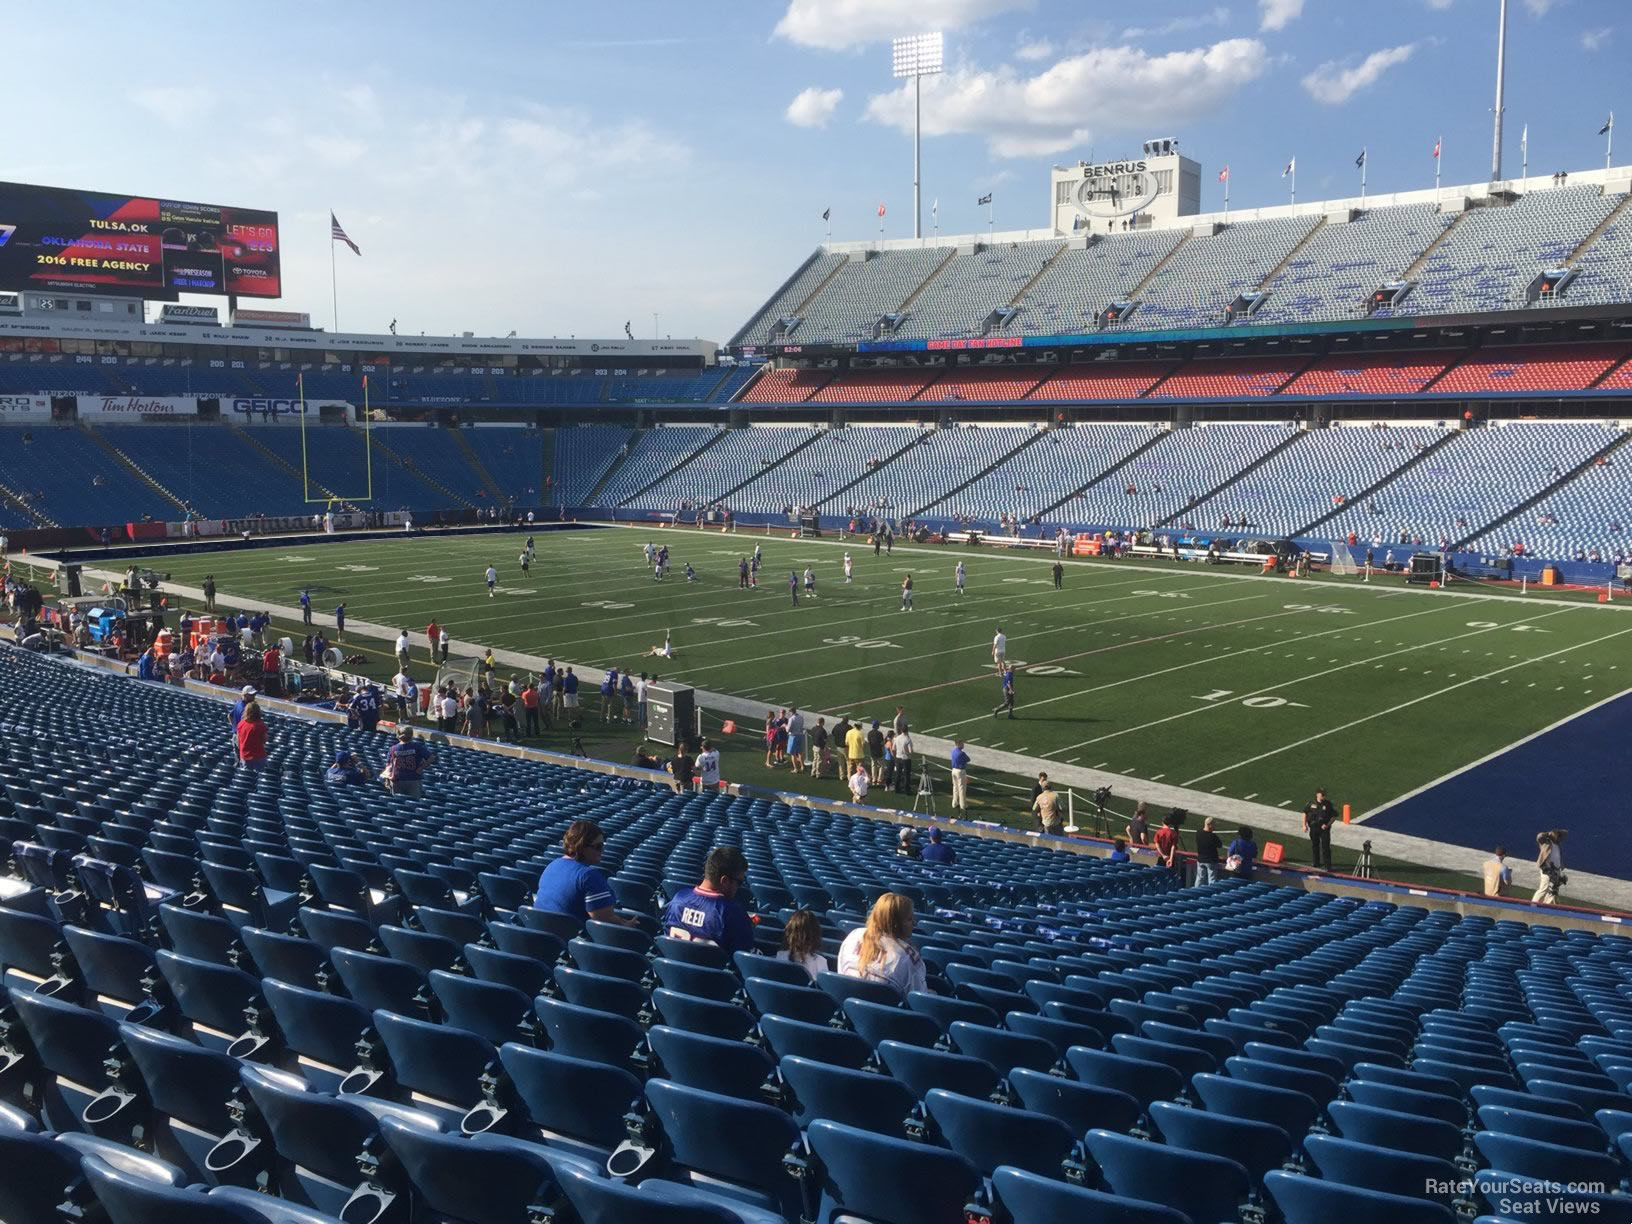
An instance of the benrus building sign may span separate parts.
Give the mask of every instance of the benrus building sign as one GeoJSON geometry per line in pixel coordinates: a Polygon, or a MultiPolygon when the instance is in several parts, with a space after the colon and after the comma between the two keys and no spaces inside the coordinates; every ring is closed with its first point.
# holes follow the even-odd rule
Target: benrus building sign
{"type": "Polygon", "coordinates": [[[1165,138],[1146,141],[1141,157],[1054,167],[1051,174],[1050,215],[1055,232],[1062,236],[1088,237],[1142,229],[1154,225],[1166,225],[1178,218],[1200,212],[1200,164],[1179,154],[1177,141],[1165,138]]]}

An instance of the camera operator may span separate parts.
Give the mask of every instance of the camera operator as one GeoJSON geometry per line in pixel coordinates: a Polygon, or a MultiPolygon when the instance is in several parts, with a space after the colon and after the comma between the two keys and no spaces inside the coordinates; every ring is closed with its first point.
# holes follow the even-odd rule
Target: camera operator
{"type": "Polygon", "coordinates": [[[1562,829],[1556,829],[1536,834],[1538,850],[1537,866],[1540,880],[1532,899],[1534,904],[1553,905],[1557,903],[1561,888],[1569,881],[1563,870],[1562,845],[1569,831],[1562,829]]]}

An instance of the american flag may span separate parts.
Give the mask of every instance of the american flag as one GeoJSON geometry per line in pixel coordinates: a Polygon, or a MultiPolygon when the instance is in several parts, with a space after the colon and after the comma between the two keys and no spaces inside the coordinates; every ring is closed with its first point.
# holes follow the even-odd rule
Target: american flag
{"type": "Polygon", "coordinates": [[[360,248],[348,236],[331,210],[331,240],[338,240],[344,242],[356,255],[361,256],[360,248]]]}

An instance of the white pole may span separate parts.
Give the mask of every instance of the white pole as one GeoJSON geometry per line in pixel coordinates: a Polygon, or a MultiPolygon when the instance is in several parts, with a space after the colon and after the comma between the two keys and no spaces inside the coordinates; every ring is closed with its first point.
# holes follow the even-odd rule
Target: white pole
{"type": "Polygon", "coordinates": [[[1606,170],[1612,165],[1613,135],[1613,129],[1614,115],[1612,110],[1608,119],[1606,138],[1606,170]]]}
{"type": "Polygon", "coordinates": [[[1369,165],[1369,150],[1363,149],[1361,157],[1361,170],[1362,174],[1361,189],[1361,200],[1364,201],[1366,197],[1367,183],[1367,176],[1369,165]]]}
{"type": "Polygon", "coordinates": [[[1291,188],[1290,203],[1295,205],[1296,199],[1296,161],[1294,156],[1291,165],[1291,188]]]}
{"type": "Polygon", "coordinates": [[[1528,127],[1526,123],[1521,132],[1521,178],[1528,179],[1528,127]]]}
{"type": "Polygon", "coordinates": [[[914,122],[914,183],[914,239],[921,239],[920,158],[921,83],[922,76],[914,75],[914,86],[915,117],[914,122]]]}
{"type": "Polygon", "coordinates": [[[1502,176],[1502,133],[1504,109],[1505,57],[1507,26],[1508,0],[1501,0],[1499,10],[1499,21],[1495,93],[1491,182],[1499,181],[1502,176]]]}
{"type": "Polygon", "coordinates": [[[1442,137],[1436,137],[1436,143],[1434,160],[1435,168],[1435,189],[1437,194],[1440,189],[1441,183],[1442,149],[1442,137]]]}

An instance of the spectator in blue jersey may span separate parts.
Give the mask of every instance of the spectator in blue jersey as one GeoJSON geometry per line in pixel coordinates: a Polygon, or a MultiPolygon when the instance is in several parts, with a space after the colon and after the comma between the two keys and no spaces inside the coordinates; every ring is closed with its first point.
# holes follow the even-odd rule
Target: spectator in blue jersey
{"type": "Polygon", "coordinates": [[[142,652],[137,661],[137,677],[142,680],[152,681],[158,678],[156,670],[156,659],[151,644],[142,652]]]}
{"type": "Polygon", "coordinates": [[[565,716],[572,727],[577,728],[580,724],[578,708],[579,679],[569,665],[560,680],[562,692],[562,705],[565,716]]]}
{"type": "Polygon", "coordinates": [[[335,611],[336,631],[336,642],[343,640],[343,635],[345,627],[346,613],[346,608],[343,602],[337,606],[335,611]]]}
{"type": "Polygon", "coordinates": [[[1128,843],[1122,838],[1114,838],[1112,845],[1112,851],[1108,857],[1110,862],[1126,863],[1131,862],[1131,856],[1127,848],[1128,843]]]}
{"type": "Polygon", "coordinates": [[[612,715],[613,707],[618,695],[618,672],[615,668],[606,670],[600,687],[601,705],[601,719],[603,723],[609,721],[612,715]]]}
{"type": "Polygon", "coordinates": [[[1246,825],[1237,829],[1236,838],[1227,846],[1224,874],[1236,878],[1247,880],[1252,878],[1254,863],[1259,851],[1252,829],[1246,825]]]}
{"type": "Polygon", "coordinates": [[[636,686],[629,672],[625,670],[620,677],[620,696],[622,707],[622,714],[624,721],[633,722],[637,720],[637,702],[638,696],[636,686]]]}
{"type": "Polygon", "coordinates": [[[303,588],[300,594],[299,601],[304,625],[313,625],[310,594],[309,590],[303,588]]]}
{"type": "Polygon", "coordinates": [[[348,750],[343,748],[336,751],[334,763],[325,773],[325,782],[335,785],[362,785],[372,780],[373,775],[371,770],[348,750]]]}
{"type": "Polygon", "coordinates": [[[403,726],[398,729],[398,739],[388,752],[386,764],[382,776],[388,789],[394,794],[418,798],[422,793],[423,776],[431,765],[433,754],[423,742],[416,741],[412,727],[403,726]]]}
{"type": "Polygon", "coordinates": [[[949,758],[952,792],[951,805],[954,810],[967,811],[967,782],[970,757],[965,749],[962,739],[954,740],[954,746],[949,758]]]}
{"type": "Polygon", "coordinates": [[[928,834],[928,843],[921,852],[921,858],[925,862],[948,866],[954,866],[957,861],[956,851],[943,841],[941,829],[932,827],[928,834]]]}
{"type": "Polygon", "coordinates": [[[617,915],[614,908],[615,898],[605,874],[599,866],[605,843],[605,834],[594,821],[579,819],[570,824],[563,837],[563,855],[548,864],[540,875],[533,906],[542,911],[567,915],[582,920],[592,919],[634,926],[634,920],[617,915]]]}
{"type": "Polygon", "coordinates": [[[741,849],[725,845],[711,851],[705,863],[703,881],[695,887],[678,892],[670,902],[663,919],[664,933],[672,938],[714,944],[729,952],[750,951],[754,948],[754,926],[746,908],[734,899],[746,883],[748,865],[741,849]]]}
{"type": "Polygon", "coordinates": [[[380,718],[381,706],[381,694],[379,688],[371,681],[363,684],[352,697],[348,707],[349,721],[354,725],[368,732],[375,731],[380,718]]]}

